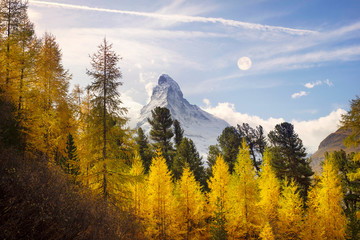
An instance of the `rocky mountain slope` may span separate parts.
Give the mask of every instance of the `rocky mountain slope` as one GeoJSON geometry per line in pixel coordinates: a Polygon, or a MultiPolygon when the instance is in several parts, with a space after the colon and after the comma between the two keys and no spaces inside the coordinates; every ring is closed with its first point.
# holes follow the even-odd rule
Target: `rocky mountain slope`
{"type": "Polygon", "coordinates": [[[360,150],[360,148],[356,148],[352,147],[350,148],[346,148],[343,142],[346,137],[350,135],[351,131],[350,129],[339,128],[336,132],[332,133],[323,140],[320,144],[317,151],[311,156],[312,161],[311,165],[314,171],[321,172],[321,168],[320,164],[324,159],[324,155],[327,151],[328,152],[338,151],[342,149],[343,150],[347,153],[355,152],[360,150]]]}
{"type": "Polygon", "coordinates": [[[153,90],[150,102],[141,109],[140,115],[137,127],[142,127],[145,132],[149,134],[150,126],[146,118],[151,118],[151,110],[158,106],[163,107],[167,107],[170,111],[173,118],[178,120],[184,130],[184,136],[192,139],[201,155],[207,154],[209,145],[216,144],[216,139],[221,133],[223,129],[229,125],[227,122],[214,116],[195,105],[190,104],[183,96],[183,94],[177,82],[168,75],[164,74],[159,77],[157,86],[153,90]]]}

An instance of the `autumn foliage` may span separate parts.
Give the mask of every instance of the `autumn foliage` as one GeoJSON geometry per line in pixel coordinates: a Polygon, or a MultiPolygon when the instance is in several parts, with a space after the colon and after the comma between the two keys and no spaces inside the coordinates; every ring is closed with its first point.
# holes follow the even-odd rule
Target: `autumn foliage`
{"type": "MultiPolygon", "coordinates": [[[[287,160],[286,147],[264,150],[265,141],[261,127],[245,138],[234,128],[226,128],[225,134],[219,138],[221,150],[212,146],[211,163],[206,171],[194,143],[185,137],[179,124],[176,129],[176,151],[173,147],[171,126],[173,121],[169,109],[159,107],[153,110],[153,119],[148,122],[154,127],[150,133],[151,145],[143,131],[139,129],[137,137],[127,125],[126,110],[122,105],[119,88],[123,83],[118,80],[122,77],[118,62],[121,58],[112,49],[112,45],[105,39],[90,59],[92,68],[86,72],[93,81],[86,89],[75,87],[73,94],[69,94],[71,75],[62,64],[62,55],[60,47],[51,33],[46,33],[40,38],[36,37],[33,26],[27,15],[27,1],[15,0],[0,0],[0,113],[0,236],[4,239],[248,239],[343,239],[358,238],[360,230],[359,209],[359,152],[353,155],[351,162],[330,154],[324,163],[322,175],[313,177],[310,187],[311,170],[300,140],[296,134],[294,140],[301,148],[293,153],[290,165],[287,160]],[[300,167],[297,160],[300,155],[300,167]]],[[[344,125],[355,130],[348,143],[359,145],[358,125],[359,103],[359,98],[351,103],[355,109],[344,120],[344,125]]],[[[275,131],[272,135],[275,144],[283,138],[275,131]]],[[[282,128],[293,130],[289,123],[282,128]]],[[[243,130],[250,129],[249,125],[243,125],[243,130]]]]}

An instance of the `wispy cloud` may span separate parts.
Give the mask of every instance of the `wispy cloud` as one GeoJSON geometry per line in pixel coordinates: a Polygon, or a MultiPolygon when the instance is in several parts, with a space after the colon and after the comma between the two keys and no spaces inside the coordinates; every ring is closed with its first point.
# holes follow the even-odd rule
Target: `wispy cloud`
{"type": "Polygon", "coordinates": [[[276,58],[268,60],[261,62],[257,65],[253,66],[258,70],[265,70],[276,69],[280,70],[293,69],[298,69],[310,67],[315,64],[333,61],[347,61],[359,59],[360,53],[360,45],[354,46],[336,49],[335,50],[311,52],[303,54],[299,54],[276,58]]]}
{"type": "Polygon", "coordinates": [[[307,88],[311,89],[312,88],[318,85],[321,85],[322,83],[322,81],[318,80],[318,81],[310,83],[310,82],[305,84],[304,86],[307,88]]]}
{"type": "Polygon", "coordinates": [[[325,79],[327,80],[321,81],[319,80],[315,82],[307,83],[304,85],[305,87],[310,89],[315,87],[316,86],[324,84],[328,85],[329,87],[333,86],[333,84],[329,79],[325,79]]]}
{"type": "Polygon", "coordinates": [[[326,84],[330,87],[332,87],[334,84],[328,79],[327,79],[323,82],[326,84]]]}
{"type": "Polygon", "coordinates": [[[294,99],[304,96],[308,95],[308,92],[302,91],[301,92],[295,93],[290,96],[294,99]]]}
{"type": "Polygon", "coordinates": [[[31,0],[29,4],[40,5],[44,5],[52,7],[58,7],[81,10],[114,13],[128,15],[153,18],[169,21],[169,20],[178,22],[187,23],[191,22],[212,23],[219,23],[225,25],[225,26],[238,27],[254,30],[267,31],[273,31],[282,32],[294,35],[303,35],[312,34],[316,33],[316,31],[301,29],[288,28],[279,26],[275,26],[252,23],[233,20],[229,19],[208,17],[194,16],[171,14],[172,15],[166,14],[153,13],[147,12],[131,11],[92,7],[81,5],[79,5],[60,3],[43,1],[31,0]]]}

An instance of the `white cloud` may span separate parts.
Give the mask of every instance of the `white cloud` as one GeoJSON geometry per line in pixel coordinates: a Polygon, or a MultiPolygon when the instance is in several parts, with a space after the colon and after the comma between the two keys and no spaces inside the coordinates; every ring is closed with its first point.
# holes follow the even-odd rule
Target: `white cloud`
{"type": "MultiPolygon", "coordinates": [[[[317,119],[306,121],[302,121],[292,120],[291,122],[294,126],[296,132],[302,140],[305,147],[308,153],[312,154],[317,150],[318,146],[323,139],[331,133],[337,130],[339,126],[339,120],[341,119],[341,115],[346,113],[346,111],[339,108],[328,115],[317,119]]],[[[204,110],[216,116],[225,120],[234,127],[238,124],[247,123],[253,127],[260,125],[264,128],[266,134],[273,130],[276,124],[279,124],[285,121],[283,118],[275,118],[263,119],[257,116],[245,114],[236,111],[234,104],[225,102],[226,103],[218,103],[217,107],[213,107],[207,106],[204,110]]]]}
{"type": "Polygon", "coordinates": [[[308,92],[302,91],[301,92],[295,93],[290,96],[293,98],[293,99],[308,95],[308,92]]]}
{"type": "Polygon", "coordinates": [[[356,22],[349,25],[341,27],[333,31],[329,32],[325,34],[323,34],[322,38],[327,39],[334,38],[347,34],[358,31],[360,28],[360,22],[356,22]]]}
{"type": "Polygon", "coordinates": [[[324,51],[311,52],[303,54],[290,55],[283,57],[274,58],[267,60],[263,61],[259,61],[257,65],[254,65],[254,69],[259,70],[274,70],[298,69],[307,68],[315,66],[320,63],[335,61],[349,61],[359,59],[360,53],[360,45],[354,46],[337,49],[334,50],[324,51]]]}
{"type": "Polygon", "coordinates": [[[327,79],[323,82],[326,84],[330,87],[332,87],[334,84],[328,79],[327,79]]]}
{"type": "Polygon", "coordinates": [[[295,35],[301,35],[312,34],[316,33],[315,31],[300,29],[296,29],[283,27],[258,24],[227,19],[222,18],[204,17],[196,16],[192,16],[173,14],[164,14],[145,12],[133,11],[129,11],[110,9],[92,7],[81,5],[68,4],[51,2],[43,1],[31,0],[30,3],[37,5],[46,5],[52,7],[59,7],[71,9],[76,9],[90,11],[105,12],[144,17],[159,19],[165,21],[173,21],[185,23],[195,22],[208,23],[220,23],[226,26],[237,27],[254,30],[267,31],[271,31],[282,32],[295,35]]]}
{"type": "Polygon", "coordinates": [[[322,81],[318,80],[318,81],[310,83],[306,83],[304,86],[307,88],[312,88],[318,85],[321,85],[322,83],[322,81]]]}
{"type": "Polygon", "coordinates": [[[319,145],[321,141],[331,133],[336,131],[339,127],[340,123],[341,115],[347,112],[343,109],[339,108],[328,115],[324,117],[317,119],[306,121],[299,121],[293,120],[292,123],[294,125],[295,129],[299,136],[303,141],[304,146],[307,148],[307,153],[313,153],[317,150],[319,145]]]}
{"type": "Polygon", "coordinates": [[[241,113],[236,111],[235,109],[235,105],[231,103],[225,102],[224,103],[220,103],[215,107],[207,106],[209,107],[204,108],[204,110],[218,117],[223,119],[233,126],[236,126],[237,124],[248,123],[252,126],[256,126],[261,125],[264,129],[264,130],[268,132],[274,128],[276,124],[286,121],[282,118],[275,118],[263,119],[257,116],[253,116],[246,114],[241,113]]]}
{"type": "Polygon", "coordinates": [[[210,106],[210,100],[206,98],[204,98],[203,100],[203,104],[204,102],[207,108],[208,107],[210,106]]]}
{"type": "Polygon", "coordinates": [[[315,82],[310,83],[310,82],[305,84],[304,86],[307,88],[312,88],[319,85],[322,85],[323,83],[329,86],[329,87],[333,86],[333,84],[329,79],[325,79],[327,80],[321,81],[319,80],[315,82]]]}

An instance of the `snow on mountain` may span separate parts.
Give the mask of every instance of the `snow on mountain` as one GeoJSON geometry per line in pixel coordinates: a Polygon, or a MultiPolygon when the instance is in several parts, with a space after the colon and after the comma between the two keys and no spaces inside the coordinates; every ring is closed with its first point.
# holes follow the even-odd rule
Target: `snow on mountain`
{"type": "Polygon", "coordinates": [[[183,94],[178,84],[169,76],[164,74],[159,77],[157,86],[153,90],[150,102],[141,109],[139,120],[137,127],[142,127],[145,132],[149,133],[150,129],[150,125],[146,119],[152,117],[151,110],[158,106],[168,108],[170,111],[173,119],[177,119],[184,130],[184,136],[193,140],[198,150],[201,155],[206,155],[208,151],[208,146],[216,144],[217,138],[225,127],[230,126],[227,122],[199,108],[198,106],[190,104],[183,96],[183,94]]]}

